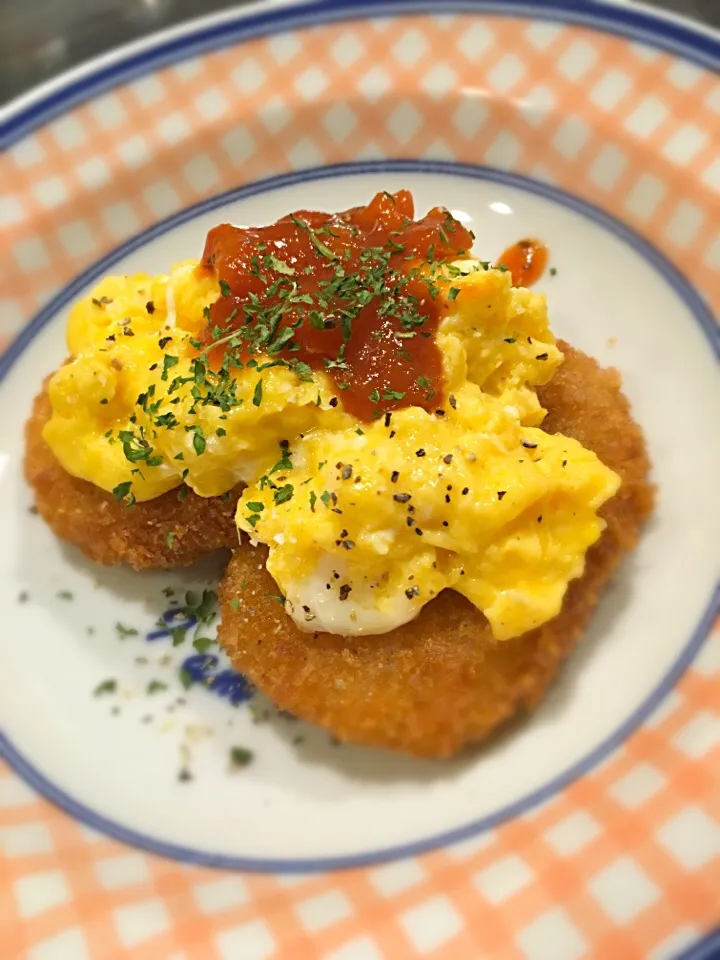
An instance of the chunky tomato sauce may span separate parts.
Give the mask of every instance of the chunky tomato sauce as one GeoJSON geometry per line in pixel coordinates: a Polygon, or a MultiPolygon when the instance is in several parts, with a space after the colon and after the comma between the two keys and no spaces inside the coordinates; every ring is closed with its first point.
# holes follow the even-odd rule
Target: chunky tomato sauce
{"type": "Polygon", "coordinates": [[[448,279],[435,281],[436,266],[460,257],[471,249],[474,236],[447,211],[436,207],[423,218],[415,221],[413,198],[408,190],[392,193],[378,193],[369,205],[334,214],[301,210],[268,226],[245,228],[222,224],[209,232],[203,255],[203,269],[212,270],[220,282],[221,296],[212,306],[202,339],[206,347],[223,340],[209,355],[213,364],[222,360],[230,336],[235,330],[243,342],[230,344],[244,363],[258,354],[258,364],[274,359],[294,366],[297,372],[323,370],[334,380],[343,407],[360,419],[370,421],[382,411],[413,405],[433,411],[443,403],[442,358],[434,337],[446,300],[454,295],[448,279]]]}
{"type": "Polygon", "coordinates": [[[496,263],[506,266],[512,275],[512,282],[514,286],[529,286],[535,283],[542,275],[547,264],[549,254],[548,249],[539,239],[523,239],[507,248],[496,263]]]}

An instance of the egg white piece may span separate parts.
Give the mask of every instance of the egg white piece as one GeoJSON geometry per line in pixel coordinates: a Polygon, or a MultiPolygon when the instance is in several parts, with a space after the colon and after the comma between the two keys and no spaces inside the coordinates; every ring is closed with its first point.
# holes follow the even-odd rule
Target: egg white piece
{"type": "Polygon", "coordinates": [[[281,584],[286,598],[286,611],[304,632],[322,632],[347,636],[373,635],[386,633],[414,619],[423,605],[416,599],[408,599],[403,593],[389,597],[385,593],[380,600],[377,594],[378,584],[364,578],[360,581],[352,579],[345,565],[338,562],[338,558],[325,553],[311,573],[302,580],[289,580],[281,584]],[[341,599],[343,585],[351,587],[345,599],[341,599]]]}

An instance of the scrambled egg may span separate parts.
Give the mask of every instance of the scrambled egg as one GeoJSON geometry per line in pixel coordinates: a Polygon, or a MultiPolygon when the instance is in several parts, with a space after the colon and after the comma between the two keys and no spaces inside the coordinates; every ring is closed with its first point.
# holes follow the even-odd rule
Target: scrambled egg
{"type": "Polygon", "coordinates": [[[448,393],[444,408],[431,414],[418,407],[404,408],[366,425],[343,411],[330,379],[320,371],[306,378],[283,366],[237,369],[219,402],[202,404],[195,389],[193,340],[206,323],[203,310],[219,296],[217,281],[194,270],[195,262],[178,265],[169,276],[109,277],[73,309],[67,330],[71,360],[52,377],[49,387],[53,413],[43,435],[66,470],[120,496],[149,500],[185,482],[204,497],[222,494],[240,481],[248,484],[237,507],[238,529],[269,546],[268,567],[284,596],[287,610],[302,628],[343,634],[382,633],[412,619],[427,601],[447,587],[459,591],[485,613],[498,640],[520,635],[558,614],[568,582],[582,573],[585,553],[604,529],[596,511],[618,490],[620,478],[574,440],[541,431],[543,414],[535,388],[549,380],[562,359],[548,328],[545,297],[511,285],[509,274],[464,260],[452,284],[460,291],[448,306],[437,335],[448,393]],[[152,429],[161,417],[165,429],[152,429]]]}
{"type": "Polygon", "coordinates": [[[236,371],[232,411],[212,404],[194,404],[192,362],[198,352],[190,343],[207,324],[202,311],[219,297],[217,280],[196,270],[196,260],[177,266],[169,276],[107,277],[72,309],[68,322],[67,343],[72,360],[53,375],[48,388],[54,415],[44,429],[44,437],[65,470],[110,492],[131,481],[134,500],[147,501],[185,482],[201,496],[221,495],[239,482],[250,483],[277,454],[279,440],[294,437],[320,423],[342,425],[353,420],[329,402],[335,396],[330,379],[320,374],[314,380],[304,381],[285,367],[275,366],[258,373],[253,367],[236,371]],[[152,436],[152,461],[149,465],[137,443],[142,431],[150,436],[150,419],[167,416],[169,425],[152,436]],[[136,400],[150,391],[152,395],[144,411],[136,400]],[[125,431],[136,435],[122,442],[125,431]],[[186,381],[174,390],[173,382],[186,381]]]}

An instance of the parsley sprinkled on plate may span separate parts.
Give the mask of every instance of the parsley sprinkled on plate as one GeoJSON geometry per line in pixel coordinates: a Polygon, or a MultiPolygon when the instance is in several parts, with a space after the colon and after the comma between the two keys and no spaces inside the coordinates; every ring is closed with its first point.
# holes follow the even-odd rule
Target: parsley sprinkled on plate
{"type": "Polygon", "coordinates": [[[243,747],[235,746],[230,748],[229,755],[231,769],[238,769],[246,767],[253,761],[254,757],[253,752],[243,747]]]}
{"type": "Polygon", "coordinates": [[[203,654],[207,652],[209,648],[217,642],[214,638],[197,637],[193,640],[192,645],[199,653],[203,654]]]}

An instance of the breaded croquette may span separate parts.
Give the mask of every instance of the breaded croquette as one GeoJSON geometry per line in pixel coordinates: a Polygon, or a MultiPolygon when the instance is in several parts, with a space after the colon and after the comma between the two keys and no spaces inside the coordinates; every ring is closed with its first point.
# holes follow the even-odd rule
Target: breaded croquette
{"type": "Polygon", "coordinates": [[[584,631],[605,584],[625,552],[635,545],[641,525],[652,511],[654,493],[648,475],[650,466],[641,429],[633,419],[616,371],[603,369],[592,359],[562,343],[565,361],[550,383],[538,390],[540,401],[549,410],[542,429],[576,438],[623,478],[620,490],[600,511],[608,525],[597,544],[588,551],[584,574],[569,585],[561,614],[539,628],[510,640],[495,640],[485,616],[458,593],[447,590],[429,603],[411,623],[379,636],[346,637],[300,631],[278,601],[276,585],[265,569],[266,550],[243,543],[235,552],[221,586],[222,618],[218,637],[235,665],[284,710],[324,727],[342,741],[397,750],[424,757],[447,757],[485,738],[516,713],[534,709],[584,631]]]}
{"type": "Polygon", "coordinates": [[[35,494],[37,509],[56,535],[72,543],[93,561],[108,565],[126,563],[137,569],[162,568],[185,565],[214,550],[236,546],[238,537],[234,517],[239,490],[234,490],[225,496],[202,498],[186,487],[180,497],[175,489],[155,499],[129,506],[93,484],[72,476],[62,468],[42,436],[42,430],[51,413],[50,402],[45,387],[35,400],[32,413],[26,425],[25,476],[35,494]]]}

